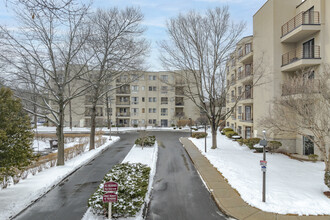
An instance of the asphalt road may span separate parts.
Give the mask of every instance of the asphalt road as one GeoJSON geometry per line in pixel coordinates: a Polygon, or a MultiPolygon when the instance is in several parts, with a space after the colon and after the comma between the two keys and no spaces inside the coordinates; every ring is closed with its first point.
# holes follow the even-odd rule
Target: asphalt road
{"type": "Polygon", "coordinates": [[[98,157],[89,163],[79,169],[73,174],[64,180],[52,190],[14,219],[25,220],[80,220],[87,209],[87,202],[89,198],[95,191],[106,173],[111,169],[113,165],[120,163],[125,157],[133,145],[135,140],[138,136],[138,132],[119,135],[121,136],[121,140],[105,151],[98,157]]]}
{"type": "Polygon", "coordinates": [[[189,133],[159,132],[153,132],[159,142],[159,150],[156,175],[154,181],[152,195],[146,218],[148,220],[203,220],[226,219],[222,213],[221,213],[205,187],[196,170],[185,150],[179,140],[180,137],[189,135],[189,133]]]}

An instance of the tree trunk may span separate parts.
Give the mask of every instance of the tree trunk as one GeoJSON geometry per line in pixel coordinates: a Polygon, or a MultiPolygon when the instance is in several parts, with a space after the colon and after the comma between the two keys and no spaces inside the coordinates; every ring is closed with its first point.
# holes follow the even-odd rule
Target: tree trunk
{"type": "Polygon", "coordinates": [[[94,102],[91,111],[91,123],[90,140],[90,145],[89,150],[91,150],[95,149],[95,138],[96,122],[96,102],[94,102]]]}
{"type": "Polygon", "coordinates": [[[212,147],[210,148],[215,149],[217,148],[217,130],[214,125],[214,124],[213,122],[211,126],[212,132],[212,147]]]}
{"type": "Polygon", "coordinates": [[[70,127],[71,131],[73,126],[72,117],[72,105],[70,100],[69,105],[69,115],[70,127]]]}
{"type": "Polygon", "coordinates": [[[109,110],[109,100],[108,93],[106,93],[106,107],[107,117],[107,121],[108,129],[111,129],[110,113],[109,110]]]}
{"type": "MultiPolygon", "coordinates": [[[[34,116],[34,128],[37,128],[37,124],[38,122],[36,113],[34,116]]],[[[38,112],[37,111],[37,107],[38,106],[34,105],[34,110],[33,108],[34,113],[38,112]]]]}
{"type": "Polygon", "coordinates": [[[60,107],[59,118],[59,123],[57,126],[56,132],[58,141],[58,149],[57,162],[57,166],[59,166],[64,165],[65,161],[64,160],[64,124],[64,110],[63,106],[60,107]]]}
{"type": "Polygon", "coordinates": [[[328,187],[330,190],[330,150],[328,153],[328,157],[324,159],[325,161],[325,174],[324,179],[325,183],[328,187]]]}

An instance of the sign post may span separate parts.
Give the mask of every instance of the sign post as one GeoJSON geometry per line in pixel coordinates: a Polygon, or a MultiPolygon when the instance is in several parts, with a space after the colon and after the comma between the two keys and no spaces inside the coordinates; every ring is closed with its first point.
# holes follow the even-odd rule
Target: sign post
{"type": "Polygon", "coordinates": [[[205,138],[205,154],[207,151],[207,126],[205,122],[205,135],[206,133],[205,138]]]}
{"type": "Polygon", "coordinates": [[[109,192],[107,191],[111,191],[109,193],[105,193],[103,196],[103,201],[104,203],[108,202],[108,219],[111,219],[112,211],[112,204],[113,202],[117,202],[118,198],[117,194],[113,193],[118,190],[118,183],[114,182],[106,182],[104,185],[104,191],[109,192]]]}
{"type": "Polygon", "coordinates": [[[261,162],[260,160],[261,170],[263,173],[263,183],[262,198],[262,202],[266,202],[266,171],[267,167],[266,154],[266,149],[265,149],[267,145],[266,135],[266,131],[264,129],[263,133],[264,135],[264,139],[260,141],[259,145],[263,146],[263,159],[261,162]]]}

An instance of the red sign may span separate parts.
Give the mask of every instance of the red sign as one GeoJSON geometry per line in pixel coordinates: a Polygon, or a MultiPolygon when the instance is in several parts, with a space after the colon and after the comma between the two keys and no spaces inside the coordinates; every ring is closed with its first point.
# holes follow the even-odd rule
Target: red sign
{"type": "Polygon", "coordinates": [[[103,195],[103,201],[104,203],[108,202],[106,203],[112,202],[110,203],[117,202],[117,194],[113,193],[107,193],[103,195]]]}
{"type": "Polygon", "coordinates": [[[267,165],[267,161],[260,160],[260,165],[262,166],[266,166],[267,165]]]}
{"type": "Polygon", "coordinates": [[[114,182],[106,182],[104,185],[104,191],[117,191],[118,189],[118,183],[114,182]]]}

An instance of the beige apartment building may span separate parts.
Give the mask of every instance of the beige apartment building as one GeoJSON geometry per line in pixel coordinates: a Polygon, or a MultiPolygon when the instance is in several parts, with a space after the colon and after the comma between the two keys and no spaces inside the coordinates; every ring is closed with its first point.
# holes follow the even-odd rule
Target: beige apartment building
{"type": "MultiPolygon", "coordinates": [[[[289,78],[295,74],[299,74],[305,69],[310,69],[308,79],[317,79],[324,71],[325,65],[330,63],[330,0],[268,0],[256,13],[253,18],[253,36],[243,38],[237,45],[236,49],[227,65],[227,75],[230,95],[227,99],[227,109],[232,107],[234,101],[240,94],[243,89],[247,91],[239,102],[232,115],[227,121],[227,125],[233,128],[245,138],[252,137],[262,137],[263,125],[258,121],[271,112],[274,98],[284,98],[288,95],[293,95],[286,92],[282,86],[289,81],[289,78]],[[257,80],[256,71],[262,71],[264,74],[258,86],[251,89],[248,86],[257,80]]],[[[284,147],[288,152],[302,154],[300,155],[318,154],[317,148],[314,148],[313,143],[306,138],[309,132],[306,132],[306,136],[296,135],[284,137],[280,137],[273,134],[269,138],[281,141],[284,147]]]]}
{"type": "MultiPolygon", "coordinates": [[[[200,112],[196,105],[184,95],[184,81],[180,79],[179,75],[173,72],[144,72],[137,74],[133,74],[136,79],[123,86],[119,86],[127,81],[128,76],[124,75],[114,81],[111,86],[116,89],[110,92],[108,98],[108,104],[105,98],[97,103],[97,115],[96,120],[97,126],[107,126],[107,118],[108,112],[110,117],[112,125],[127,126],[137,126],[141,127],[148,126],[157,126],[168,127],[172,125],[176,125],[177,120],[190,118],[195,121],[200,115],[200,112]]],[[[72,116],[73,126],[80,127],[90,127],[90,120],[91,98],[87,93],[86,95],[78,98],[72,101],[72,116]]],[[[65,121],[67,127],[69,123],[69,108],[66,108],[66,116],[65,121]]]]}

